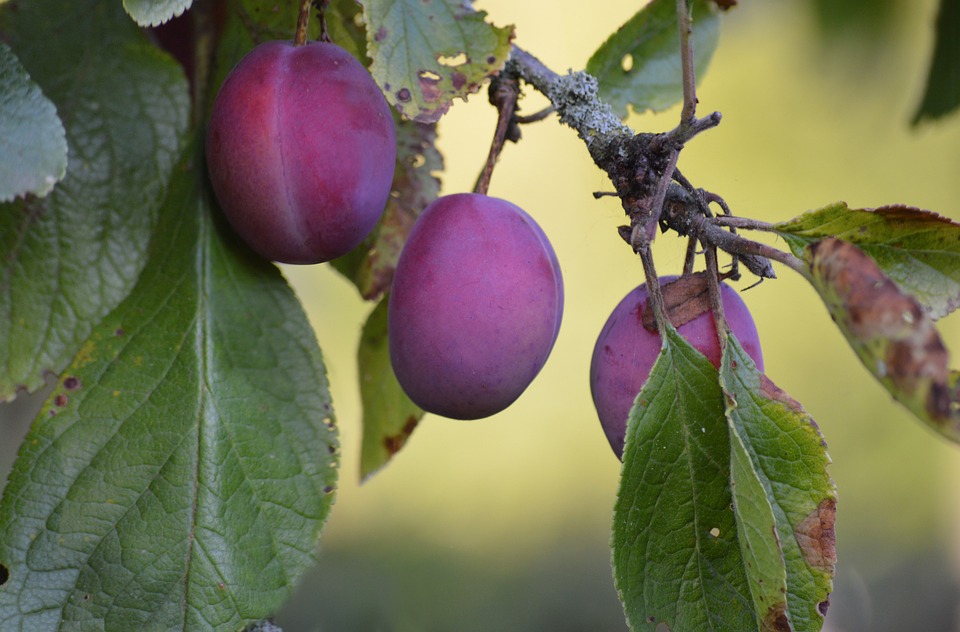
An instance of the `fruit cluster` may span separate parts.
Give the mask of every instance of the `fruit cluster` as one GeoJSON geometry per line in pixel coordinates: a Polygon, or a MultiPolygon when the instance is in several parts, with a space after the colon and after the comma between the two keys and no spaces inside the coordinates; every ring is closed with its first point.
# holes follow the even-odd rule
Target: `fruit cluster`
{"type": "MultiPolygon", "coordinates": [[[[255,48],[230,72],[215,101],[207,134],[206,153],[212,187],[228,221],[252,249],[267,259],[290,263],[319,263],[342,256],[357,246],[376,225],[390,193],[396,156],[396,133],[388,102],[365,68],[347,52],[331,43],[268,42],[255,48]]],[[[411,400],[426,411],[457,419],[477,419],[497,413],[514,402],[542,369],[558,337],[565,294],[558,260],[544,232],[526,212],[509,202],[480,194],[454,194],[439,198],[423,210],[409,236],[396,267],[389,303],[389,352],[397,379],[411,400]]],[[[599,335],[591,366],[590,381],[596,409],[610,445],[619,458],[622,454],[627,416],[662,347],[658,333],[642,324],[648,291],[641,285],[621,300],[599,335]]],[[[732,330],[758,365],[762,365],[756,330],[745,305],[730,287],[722,286],[722,300],[732,330]]],[[[711,312],[704,310],[677,329],[716,366],[720,361],[718,337],[711,312]]]]}

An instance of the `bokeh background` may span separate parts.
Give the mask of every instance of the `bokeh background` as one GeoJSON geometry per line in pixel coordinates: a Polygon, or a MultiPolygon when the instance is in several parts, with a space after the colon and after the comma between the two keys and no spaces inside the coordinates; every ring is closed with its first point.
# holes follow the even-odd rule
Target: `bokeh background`
{"type": "MultiPolygon", "coordinates": [[[[594,200],[591,192],[610,188],[573,132],[552,119],[524,128],[522,142],[505,148],[489,192],[522,206],[539,221],[558,252],[565,280],[566,310],[557,346],[541,375],[513,407],[491,419],[467,422],[427,416],[392,464],[359,485],[360,411],[355,350],[369,305],[328,266],[284,269],[309,312],[326,359],[343,443],[341,491],[321,541],[320,565],[308,575],[277,621],[287,632],[344,631],[613,631],[626,629],[610,572],[609,533],[620,468],[597,422],[589,394],[588,365],[596,336],[613,306],[642,279],[641,265],[615,231],[624,218],[616,200],[594,200]]],[[[908,124],[925,81],[936,9],[935,1],[742,0],[723,20],[719,47],[699,89],[701,113],[719,109],[724,122],[693,141],[681,156],[680,167],[695,184],[721,194],[738,214],[776,222],[841,199],[858,208],[905,202],[960,220],[960,116],[912,130],[908,124]]],[[[833,631],[960,631],[960,448],[943,441],[899,408],[866,373],[805,281],[778,265],[780,276],[743,294],[758,323],[769,376],[808,408],[827,438],[839,497],[837,530],[839,566],[825,630],[833,631]]],[[[639,8],[636,0],[521,2],[514,0],[477,0],[493,22],[516,25],[517,42],[557,71],[580,69],[603,40],[639,8]]],[[[469,190],[483,164],[496,118],[483,93],[453,107],[441,124],[440,147],[446,159],[443,193],[469,190]]],[[[23,398],[1,409],[0,478],[8,471],[18,443],[14,429],[37,402],[23,398]]],[[[680,271],[684,243],[667,234],[658,240],[656,255],[660,273],[680,271]]],[[[677,110],[634,116],[627,122],[638,131],[662,131],[676,124],[677,110]]],[[[940,323],[947,346],[960,351],[960,317],[953,315],[940,323]]],[[[520,104],[528,114],[545,105],[542,98],[529,93],[520,104]]]]}

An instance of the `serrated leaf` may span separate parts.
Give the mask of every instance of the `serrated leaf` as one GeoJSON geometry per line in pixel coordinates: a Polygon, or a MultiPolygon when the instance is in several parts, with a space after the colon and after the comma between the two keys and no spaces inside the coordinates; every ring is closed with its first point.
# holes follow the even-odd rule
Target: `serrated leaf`
{"type": "Polygon", "coordinates": [[[44,197],[65,174],[67,163],[67,147],[64,128],[54,105],[34,82],[9,47],[0,42],[0,202],[8,202],[19,196],[29,194],[44,197]]]}
{"type": "Polygon", "coordinates": [[[803,255],[808,264],[808,279],[820,295],[832,317],[864,365],[893,396],[920,419],[949,439],[960,442],[960,385],[948,366],[950,358],[933,322],[918,302],[889,279],[875,261],[853,244],[829,236],[807,247],[803,255]]]}
{"type": "Polygon", "coordinates": [[[180,67],[149,44],[117,2],[33,2],[19,4],[17,11],[0,13],[0,28],[26,69],[64,115],[70,161],[65,179],[44,199],[19,200],[0,208],[0,400],[11,398],[19,387],[36,390],[46,372],[60,373],[97,321],[117,305],[132,288],[142,268],[149,239],[187,128],[190,108],[187,83],[180,67]]]}
{"type": "Polygon", "coordinates": [[[374,300],[389,290],[400,253],[412,227],[422,210],[437,198],[440,188],[440,182],[436,175],[443,170],[443,159],[436,147],[436,125],[402,120],[395,116],[397,136],[397,157],[391,193],[383,214],[374,230],[361,246],[333,262],[335,268],[356,284],[362,296],[368,300],[374,300]]]}
{"type": "Polygon", "coordinates": [[[234,630],[271,614],[291,592],[298,578],[315,560],[315,543],[332,503],[336,477],[337,443],[322,359],[303,311],[275,267],[252,257],[216,224],[199,184],[202,163],[184,166],[165,204],[147,268],[130,296],[95,328],[35,420],[18,457],[0,505],[0,562],[10,573],[0,590],[0,629],[9,630],[99,629],[116,630],[234,630]]]}
{"type": "MultiPolygon", "coordinates": [[[[663,110],[681,101],[683,93],[679,42],[675,0],[654,0],[642,8],[595,52],[587,63],[586,71],[599,79],[601,97],[622,118],[627,118],[629,105],[636,112],[663,110]]],[[[690,3],[693,26],[694,65],[698,81],[704,75],[719,39],[719,19],[715,4],[707,0],[694,0],[690,3]]]]}
{"type": "Polygon", "coordinates": [[[834,528],[836,501],[835,488],[825,470],[830,461],[820,429],[802,407],[757,370],[752,360],[735,339],[730,337],[724,351],[720,374],[721,384],[727,397],[727,417],[730,429],[734,508],[761,630],[810,632],[821,630],[829,601],[836,561],[834,528]]]}
{"type": "Polygon", "coordinates": [[[460,0],[361,0],[367,25],[368,52],[372,60],[371,73],[386,95],[388,102],[406,118],[423,123],[436,122],[449,108],[454,98],[464,98],[478,90],[483,80],[501,69],[509,55],[513,28],[493,26],[485,21],[485,13],[460,0]]]}
{"type": "Polygon", "coordinates": [[[936,23],[936,33],[933,53],[923,97],[912,120],[912,124],[916,125],[925,120],[936,120],[954,112],[960,105],[960,65],[956,64],[960,56],[960,38],[956,37],[960,29],[960,0],[941,0],[936,23]]]}
{"type": "Polygon", "coordinates": [[[730,440],[717,370],[670,326],[664,338],[664,346],[630,414],[619,490],[615,508],[612,541],[615,582],[632,630],[677,630],[758,630],[748,579],[733,513],[730,486],[730,440]]]}
{"type": "Polygon", "coordinates": [[[157,26],[175,17],[179,16],[192,5],[193,0],[123,0],[123,5],[129,16],[135,20],[137,24],[143,27],[157,26]]]}
{"type": "Polygon", "coordinates": [[[849,209],[845,203],[840,202],[775,225],[775,229],[786,241],[795,255],[802,258],[808,246],[824,237],[835,237],[854,244],[873,258],[886,275],[904,291],[914,296],[933,318],[943,317],[960,306],[960,224],[931,212],[900,205],[868,209],[849,209]]]}
{"type": "Polygon", "coordinates": [[[387,333],[387,307],[388,297],[384,296],[369,316],[362,332],[358,353],[358,368],[360,379],[360,391],[363,409],[363,435],[361,452],[360,473],[361,480],[365,480],[391,460],[404,446],[424,414],[405,394],[396,378],[391,365],[387,333]]]}

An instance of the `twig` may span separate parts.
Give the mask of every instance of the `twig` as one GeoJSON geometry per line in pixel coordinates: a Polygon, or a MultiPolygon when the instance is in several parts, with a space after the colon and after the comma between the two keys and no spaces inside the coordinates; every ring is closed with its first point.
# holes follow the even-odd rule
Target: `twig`
{"type": "Polygon", "coordinates": [[[506,75],[494,79],[490,87],[490,101],[498,108],[498,120],[497,125],[485,165],[478,178],[474,188],[474,192],[483,194],[487,193],[494,168],[501,152],[511,126],[515,121],[514,115],[519,94],[519,87],[517,79],[506,75]]]}
{"type": "Polygon", "coordinates": [[[294,39],[294,46],[300,46],[306,44],[310,13],[312,8],[312,0],[300,0],[300,7],[294,39]]]}

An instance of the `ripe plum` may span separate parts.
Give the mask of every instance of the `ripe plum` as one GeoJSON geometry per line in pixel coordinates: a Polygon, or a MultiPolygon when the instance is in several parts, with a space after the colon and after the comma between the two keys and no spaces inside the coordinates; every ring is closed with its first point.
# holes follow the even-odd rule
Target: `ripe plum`
{"type": "Polygon", "coordinates": [[[413,401],[424,410],[457,419],[474,419],[489,416],[506,408],[519,397],[543,367],[557,337],[563,310],[563,286],[558,260],[545,234],[529,215],[510,202],[478,194],[458,194],[441,197],[424,210],[412,230],[397,265],[390,297],[388,328],[391,361],[400,384],[413,401]]]}
{"type": "Polygon", "coordinates": [[[331,43],[313,42],[298,46],[286,41],[269,41],[254,48],[229,74],[216,97],[207,132],[206,153],[211,184],[223,211],[238,234],[260,255],[271,260],[299,264],[318,263],[339,257],[357,246],[374,227],[384,209],[391,187],[396,155],[396,134],[389,106],[367,70],[345,50],[331,43]]]}
{"type": "MultiPolygon", "coordinates": [[[[657,332],[648,330],[643,323],[643,314],[647,304],[648,289],[645,283],[627,294],[615,308],[602,329],[595,346],[590,369],[590,384],[595,407],[608,441],[618,458],[622,458],[627,420],[635,399],[641,390],[661,349],[661,338],[657,332]]],[[[736,291],[726,284],[721,284],[721,295],[725,316],[732,331],[744,349],[762,372],[763,362],[758,333],[747,307],[736,291]]],[[[707,309],[688,322],[679,325],[676,330],[715,366],[720,367],[721,355],[716,327],[712,313],[707,309]]],[[[660,279],[662,284],[666,284],[678,277],[665,276],[660,279]]]]}

